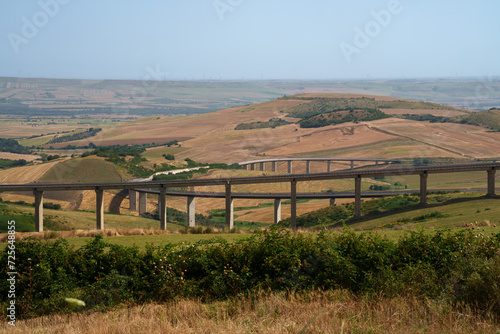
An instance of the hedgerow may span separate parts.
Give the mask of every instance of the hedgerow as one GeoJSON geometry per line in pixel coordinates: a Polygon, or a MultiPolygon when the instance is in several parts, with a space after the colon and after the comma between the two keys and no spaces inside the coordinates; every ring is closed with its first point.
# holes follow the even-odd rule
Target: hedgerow
{"type": "MultiPolygon", "coordinates": [[[[282,228],[258,232],[247,238],[231,243],[219,238],[182,245],[147,246],[145,250],[109,244],[99,235],[80,249],[73,249],[63,238],[52,243],[29,238],[16,242],[16,292],[17,318],[24,318],[53,313],[72,312],[64,303],[64,298],[69,297],[85,300],[87,310],[99,310],[123,303],[164,302],[179,298],[195,298],[204,301],[221,300],[250,295],[256,291],[291,291],[345,289],[356,295],[381,294],[392,296],[407,294],[436,299],[455,305],[464,305],[480,310],[487,310],[500,317],[500,234],[489,236],[470,230],[453,233],[442,230],[430,236],[422,230],[405,234],[399,242],[388,241],[373,233],[358,234],[346,229],[343,233],[322,232],[315,236],[293,233],[282,228]]],[[[6,312],[8,284],[1,284],[0,289],[0,307],[6,312]]],[[[4,283],[7,277],[7,248],[0,255],[3,270],[0,274],[0,278],[4,283]]]]}

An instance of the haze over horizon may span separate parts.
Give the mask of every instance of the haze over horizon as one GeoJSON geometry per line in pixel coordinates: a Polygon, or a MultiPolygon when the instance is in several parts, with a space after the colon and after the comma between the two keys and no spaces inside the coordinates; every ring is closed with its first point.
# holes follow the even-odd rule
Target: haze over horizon
{"type": "Polygon", "coordinates": [[[371,1],[367,3],[320,0],[308,3],[296,0],[283,1],[205,0],[196,2],[196,6],[189,2],[152,0],[147,2],[110,0],[105,2],[91,0],[84,2],[65,0],[8,2],[0,13],[0,76],[20,77],[95,79],[125,79],[140,80],[148,77],[158,80],[300,80],[379,79],[499,76],[500,72],[500,41],[494,34],[500,30],[498,17],[500,2],[494,0],[457,2],[448,0],[438,2],[403,0],[371,1]]]}

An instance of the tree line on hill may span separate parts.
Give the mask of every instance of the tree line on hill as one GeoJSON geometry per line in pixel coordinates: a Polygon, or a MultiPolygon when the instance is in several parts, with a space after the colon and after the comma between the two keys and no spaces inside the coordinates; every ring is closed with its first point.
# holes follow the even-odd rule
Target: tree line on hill
{"type": "Polygon", "coordinates": [[[493,131],[500,132],[500,110],[496,109],[491,109],[484,111],[480,111],[457,116],[449,117],[441,116],[437,116],[429,114],[404,114],[400,116],[403,118],[408,119],[416,121],[428,121],[432,123],[450,123],[465,124],[474,125],[482,127],[489,129],[493,131]]]}
{"type": "Polygon", "coordinates": [[[334,124],[340,124],[349,122],[353,122],[355,123],[363,121],[371,121],[379,119],[388,118],[392,116],[388,115],[377,109],[372,109],[368,108],[366,109],[360,109],[338,110],[323,113],[318,115],[308,116],[301,120],[299,124],[301,128],[313,128],[322,127],[334,124]]]}
{"type": "MultiPolygon", "coordinates": [[[[87,157],[93,155],[106,158],[106,160],[122,168],[135,177],[148,177],[159,172],[163,172],[180,168],[176,165],[164,163],[159,165],[155,164],[153,169],[144,167],[142,163],[148,160],[141,155],[146,151],[147,145],[114,145],[112,146],[100,146],[91,151],[88,151],[82,154],[82,157],[87,157]]],[[[241,169],[242,167],[238,164],[227,165],[223,163],[209,164],[195,162],[194,160],[187,158],[183,161],[188,165],[181,168],[187,168],[204,167],[220,169],[241,169]]],[[[160,180],[183,179],[190,178],[197,173],[206,173],[207,169],[200,169],[200,170],[168,175],[155,175],[154,180],[160,180]]],[[[164,154],[165,158],[176,158],[171,155],[164,154]]]]}
{"type": "Polygon", "coordinates": [[[0,138],[0,152],[7,152],[21,154],[32,154],[32,151],[28,148],[21,145],[19,143],[17,140],[13,139],[0,138]]]}
{"type": "Polygon", "coordinates": [[[290,124],[293,122],[289,122],[280,118],[271,118],[269,121],[265,122],[261,122],[241,123],[236,126],[234,130],[246,130],[253,129],[270,128],[274,128],[285,125],[290,124]]]}
{"type": "Polygon", "coordinates": [[[66,142],[74,141],[92,137],[94,136],[102,130],[101,128],[90,128],[85,131],[69,134],[55,137],[46,143],[46,144],[50,144],[66,142]]]}

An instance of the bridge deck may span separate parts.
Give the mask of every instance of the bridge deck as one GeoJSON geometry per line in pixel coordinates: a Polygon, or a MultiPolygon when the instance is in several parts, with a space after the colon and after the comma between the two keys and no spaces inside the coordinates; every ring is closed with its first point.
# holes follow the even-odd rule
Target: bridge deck
{"type": "Polygon", "coordinates": [[[214,179],[177,180],[163,181],[133,182],[99,183],[90,183],[46,184],[38,183],[14,185],[0,185],[0,192],[7,191],[32,191],[35,189],[42,191],[79,190],[112,189],[132,189],[146,187],[157,188],[164,186],[171,188],[180,187],[221,185],[225,185],[229,183],[233,185],[242,184],[249,184],[311,181],[335,179],[362,178],[366,178],[379,176],[410,175],[444,173],[464,172],[471,171],[483,171],[494,170],[500,167],[500,163],[485,163],[481,164],[463,164],[432,166],[406,167],[379,169],[353,170],[346,170],[324,173],[281,175],[273,175],[250,177],[220,178],[214,179]]]}
{"type": "MultiPolygon", "coordinates": [[[[147,192],[156,192],[159,196],[160,225],[162,229],[166,229],[166,195],[188,197],[188,210],[190,218],[190,227],[194,209],[193,197],[217,197],[226,199],[226,224],[228,228],[233,228],[233,198],[248,198],[275,199],[275,223],[280,216],[278,212],[281,208],[281,199],[291,199],[291,228],[296,229],[296,202],[298,198],[355,198],[355,217],[361,217],[361,198],[388,196],[412,191],[386,192],[361,192],[361,179],[378,176],[409,175],[420,175],[420,205],[426,205],[427,193],[427,179],[429,174],[475,171],[486,171],[488,187],[487,196],[495,197],[495,171],[500,167],[500,163],[494,163],[483,163],[412,167],[404,166],[382,169],[344,170],[324,173],[275,175],[267,176],[209,179],[133,182],[100,183],[43,184],[0,185],[0,192],[9,191],[32,191],[35,197],[35,225],[37,231],[43,231],[43,191],[81,190],[96,190],[96,223],[98,229],[104,229],[104,200],[103,191],[109,189],[129,189],[131,194],[139,189],[139,212],[145,205],[146,201],[145,197],[147,192]],[[343,179],[355,179],[355,193],[321,193],[305,194],[296,192],[297,182],[304,181],[343,179]],[[277,183],[280,182],[289,182],[291,186],[291,192],[286,194],[254,194],[232,193],[231,185],[246,184],[277,183]],[[222,186],[226,189],[225,193],[212,193],[167,191],[167,188],[172,188],[196,186],[216,186],[222,186]]],[[[133,204],[131,199],[131,208],[133,204]]]]}

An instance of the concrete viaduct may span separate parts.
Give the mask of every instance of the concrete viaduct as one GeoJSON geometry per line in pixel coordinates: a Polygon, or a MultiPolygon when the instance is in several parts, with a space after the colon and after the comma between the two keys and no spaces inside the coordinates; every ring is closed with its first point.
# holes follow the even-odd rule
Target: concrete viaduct
{"type": "MultiPolygon", "coordinates": [[[[43,231],[43,192],[48,191],[94,190],[96,194],[96,223],[97,229],[104,229],[104,190],[115,189],[128,189],[131,205],[137,202],[137,193],[144,204],[145,194],[152,191],[139,189],[157,189],[159,207],[160,229],[166,229],[166,206],[167,188],[206,186],[225,186],[225,191],[226,225],[229,229],[233,227],[233,199],[245,196],[262,196],[252,198],[275,198],[275,212],[281,207],[281,198],[291,198],[291,228],[296,230],[296,211],[298,198],[340,198],[341,194],[330,193],[316,194],[297,194],[297,182],[340,179],[355,179],[354,197],[355,201],[355,217],[361,217],[361,197],[376,197],[373,193],[361,193],[361,179],[380,176],[391,176],[420,175],[420,205],[427,205],[427,180],[429,174],[451,173],[475,171],[485,171],[487,175],[487,197],[495,197],[495,171],[500,167],[500,163],[476,163],[472,164],[462,164],[431,166],[407,167],[401,166],[397,168],[354,170],[345,170],[326,173],[319,173],[227,178],[137,182],[97,183],[65,184],[38,184],[0,185],[0,192],[11,191],[32,191],[35,198],[35,225],[36,231],[43,231]],[[290,183],[291,189],[290,194],[246,194],[237,194],[232,192],[232,185],[248,184],[277,183],[290,183]]],[[[188,213],[194,217],[194,197],[218,197],[213,193],[192,193],[167,191],[169,195],[188,196],[188,213]]],[[[275,213],[275,219],[280,217],[275,213]]],[[[378,193],[381,197],[384,193],[378,193]]],[[[194,219],[189,221],[194,223],[194,219]]]]}
{"type": "Polygon", "coordinates": [[[311,162],[327,162],[327,172],[331,172],[331,166],[333,162],[349,162],[352,170],[355,162],[374,162],[377,167],[381,163],[394,163],[404,161],[399,159],[374,159],[352,158],[278,158],[274,159],[265,159],[248,161],[237,163],[241,166],[244,167],[248,170],[256,170],[257,165],[260,171],[265,171],[265,163],[271,163],[271,172],[277,172],[277,164],[280,162],[287,162],[287,173],[292,175],[293,171],[293,162],[306,162],[306,174],[309,174],[311,171],[311,162]]]}
{"type": "MultiPolygon", "coordinates": [[[[166,196],[187,197],[187,214],[189,227],[195,227],[195,203],[196,197],[203,198],[226,198],[226,193],[218,192],[199,192],[169,191],[167,189],[166,196]]],[[[278,223],[281,219],[281,208],[282,200],[292,198],[290,193],[231,193],[231,199],[274,199],[274,224],[278,223]]],[[[141,214],[147,212],[147,194],[160,195],[160,190],[146,189],[129,189],[130,206],[130,210],[137,211],[141,214]]],[[[296,193],[296,199],[330,199],[330,205],[335,205],[336,198],[355,198],[354,192],[340,192],[332,193],[326,192],[324,193],[296,193]]],[[[361,198],[375,198],[387,196],[393,196],[408,193],[413,193],[416,191],[379,191],[375,192],[371,191],[361,193],[361,198]]],[[[233,218],[231,218],[231,223],[229,226],[233,227],[233,218]]]]}

